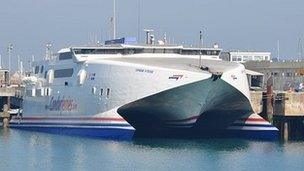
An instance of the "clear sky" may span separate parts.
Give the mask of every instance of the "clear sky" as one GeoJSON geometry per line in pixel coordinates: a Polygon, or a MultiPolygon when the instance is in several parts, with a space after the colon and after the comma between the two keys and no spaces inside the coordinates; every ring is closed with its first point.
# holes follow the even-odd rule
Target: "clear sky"
{"type": "MultiPolygon", "coordinates": [[[[140,28],[154,28],[156,38],[161,38],[164,32],[170,40],[176,43],[182,43],[195,45],[198,44],[198,37],[199,30],[203,29],[204,39],[204,44],[210,46],[215,42],[219,43],[220,47],[226,50],[238,50],[271,51],[273,57],[277,57],[277,42],[280,41],[280,58],[291,58],[298,57],[298,47],[299,37],[304,45],[304,0],[116,0],[117,20],[117,33],[118,37],[131,36],[138,37],[138,16],[140,8],[140,28]]],[[[4,61],[4,65],[7,64],[6,49],[9,42],[13,43],[14,47],[12,60],[16,60],[18,54],[26,61],[30,59],[32,54],[37,58],[41,58],[44,54],[46,42],[52,42],[54,51],[67,46],[87,44],[97,39],[103,41],[109,37],[110,29],[110,18],[112,14],[112,0],[0,0],[0,53],[4,61]]],[[[143,41],[144,32],[141,30],[141,40],[143,41]]]]}

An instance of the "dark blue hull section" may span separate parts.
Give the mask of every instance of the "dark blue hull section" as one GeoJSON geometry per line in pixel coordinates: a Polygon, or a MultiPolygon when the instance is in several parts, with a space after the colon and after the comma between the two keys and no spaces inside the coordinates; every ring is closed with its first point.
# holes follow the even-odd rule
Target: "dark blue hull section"
{"type": "Polygon", "coordinates": [[[135,130],[123,129],[104,128],[100,129],[92,128],[74,128],[54,127],[27,127],[13,126],[13,125],[9,127],[12,128],[29,131],[43,132],[48,133],[55,134],[70,135],[75,136],[94,137],[105,139],[125,140],[132,140],[135,130]]]}
{"type": "Polygon", "coordinates": [[[273,130],[262,130],[264,131],[258,130],[230,130],[226,132],[227,137],[232,138],[240,138],[249,139],[272,140],[274,141],[279,139],[279,131],[273,130]]]}

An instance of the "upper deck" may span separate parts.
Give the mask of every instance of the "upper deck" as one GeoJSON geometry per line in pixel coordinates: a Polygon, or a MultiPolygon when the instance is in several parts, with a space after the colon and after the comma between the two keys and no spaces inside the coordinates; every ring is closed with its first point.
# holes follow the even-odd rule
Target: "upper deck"
{"type": "MultiPolygon", "coordinates": [[[[224,70],[222,67],[226,69],[230,68],[231,64],[227,64],[224,62],[220,62],[219,55],[222,49],[216,48],[208,48],[188,47],[173,45],[136,45],[116,44],[114,45],[110,45],[71,47],[62,49],[54,56],[53,60],[49,60],[48,65],[55,65],[59,67],[63,67],[72,66],[72,63],[91,62],[95,63],[99,61],[112,61],[130,63],[143,65],[176,69],[182,69],[186,70],[204,72],[197,67],[199,58],[209,61],[202,62],[204,66],[210,68],[216,68],[216,70],[224,70]]],[[[36,63],[34,74],[43,73],[45,62],[41,61],[41,63],[36,63]]]]}
{"type": "Polygon", "coordinates": [[[203,55],[214,56],[218,57],[221,51],[221,49],[217,48],[206,48],[188,47],[172,45],[128,45],[121,44],[117,45],[107,45],[92,47],[71,47],[72,52],[76,55],[104,55],[119,54],[123,55],[144,54],[169,54],[190,55],[203,55]]]}

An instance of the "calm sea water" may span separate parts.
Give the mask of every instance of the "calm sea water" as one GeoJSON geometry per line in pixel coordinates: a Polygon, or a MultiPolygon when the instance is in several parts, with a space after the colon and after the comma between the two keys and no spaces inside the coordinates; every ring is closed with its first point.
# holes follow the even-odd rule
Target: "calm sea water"
{"type": "Polygon", "coordinates": [[[304,142],[291,142],[287,143],[273,142],[254,141],[235,139],[211,139],[189,140],[157,139],[138,139],[131,141],[117,141],[67,136],[7,129],[0,129],[0,170],[104,170],[197,170],[304,170],[304,142]]]}

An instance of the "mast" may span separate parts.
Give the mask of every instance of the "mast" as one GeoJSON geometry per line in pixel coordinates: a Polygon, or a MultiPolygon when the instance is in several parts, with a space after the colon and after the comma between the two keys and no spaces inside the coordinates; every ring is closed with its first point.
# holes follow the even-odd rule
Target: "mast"
{"type": "Polygon", "coordinates": [[[32,71],[32,73],[35,73],[34,63],[35,59],[35,57],[36,56],[32,55],[32,58],[30,62],[30,68],[32,71]]]}
{"type": "Polygon", "coordinates": [[[8,79],[9,77],[8,81],[8,85],[10,85],[10,79],[11,65],[11,56],[13,48],[13,44],[9,43],[8,47],[7,47],[8,61],[8,79]]]}
{"type": "Polygon", "coordinates": [[[137,33],[138,43],[139,43],[141,38],[140,37],[141,25],[140,21],[141,17],[141,6],[140,1],[142,0],[138,0],[138,13],[137,20],[138,28],[137,33]]]}
{"type": "Polygon", "coordinates": [[[301,38],[299,38],[298,43],[298,59],[300,60],[301,59],[303,54],[302,53],[302,49],[303,51],[302,46],[303,48],[301,38]]]}
{"type": "Polygon", "coordinates": [[[112,20],[113,34],[113,39],[116,39],[116,0],[113,0],[113,15],[112,20]]]}
{"type": "Polygon", "coordinates": [[[20,71],[20,57],[21,56],[17,55],[17,64],[18,66],[17,71],[20,71]]]}
{"type": "Polygon", "coordinates": [[[23,62],[24,61],[20,60],[20,74],[23,75],[23,62]]]}
{"type": "Polygon", "coordinates": [[[279,39],[277,42],[277,59],[279,63],[280,60],[280,48],[279,39]]]}
{"type": "Polygon", "coordinates": [[[199,49],[200,47],[199,56],[199,68],[203,67],[202,66],[201,62],[202,48],[202,31],[200,31],[199,34],[199,49]]]}

